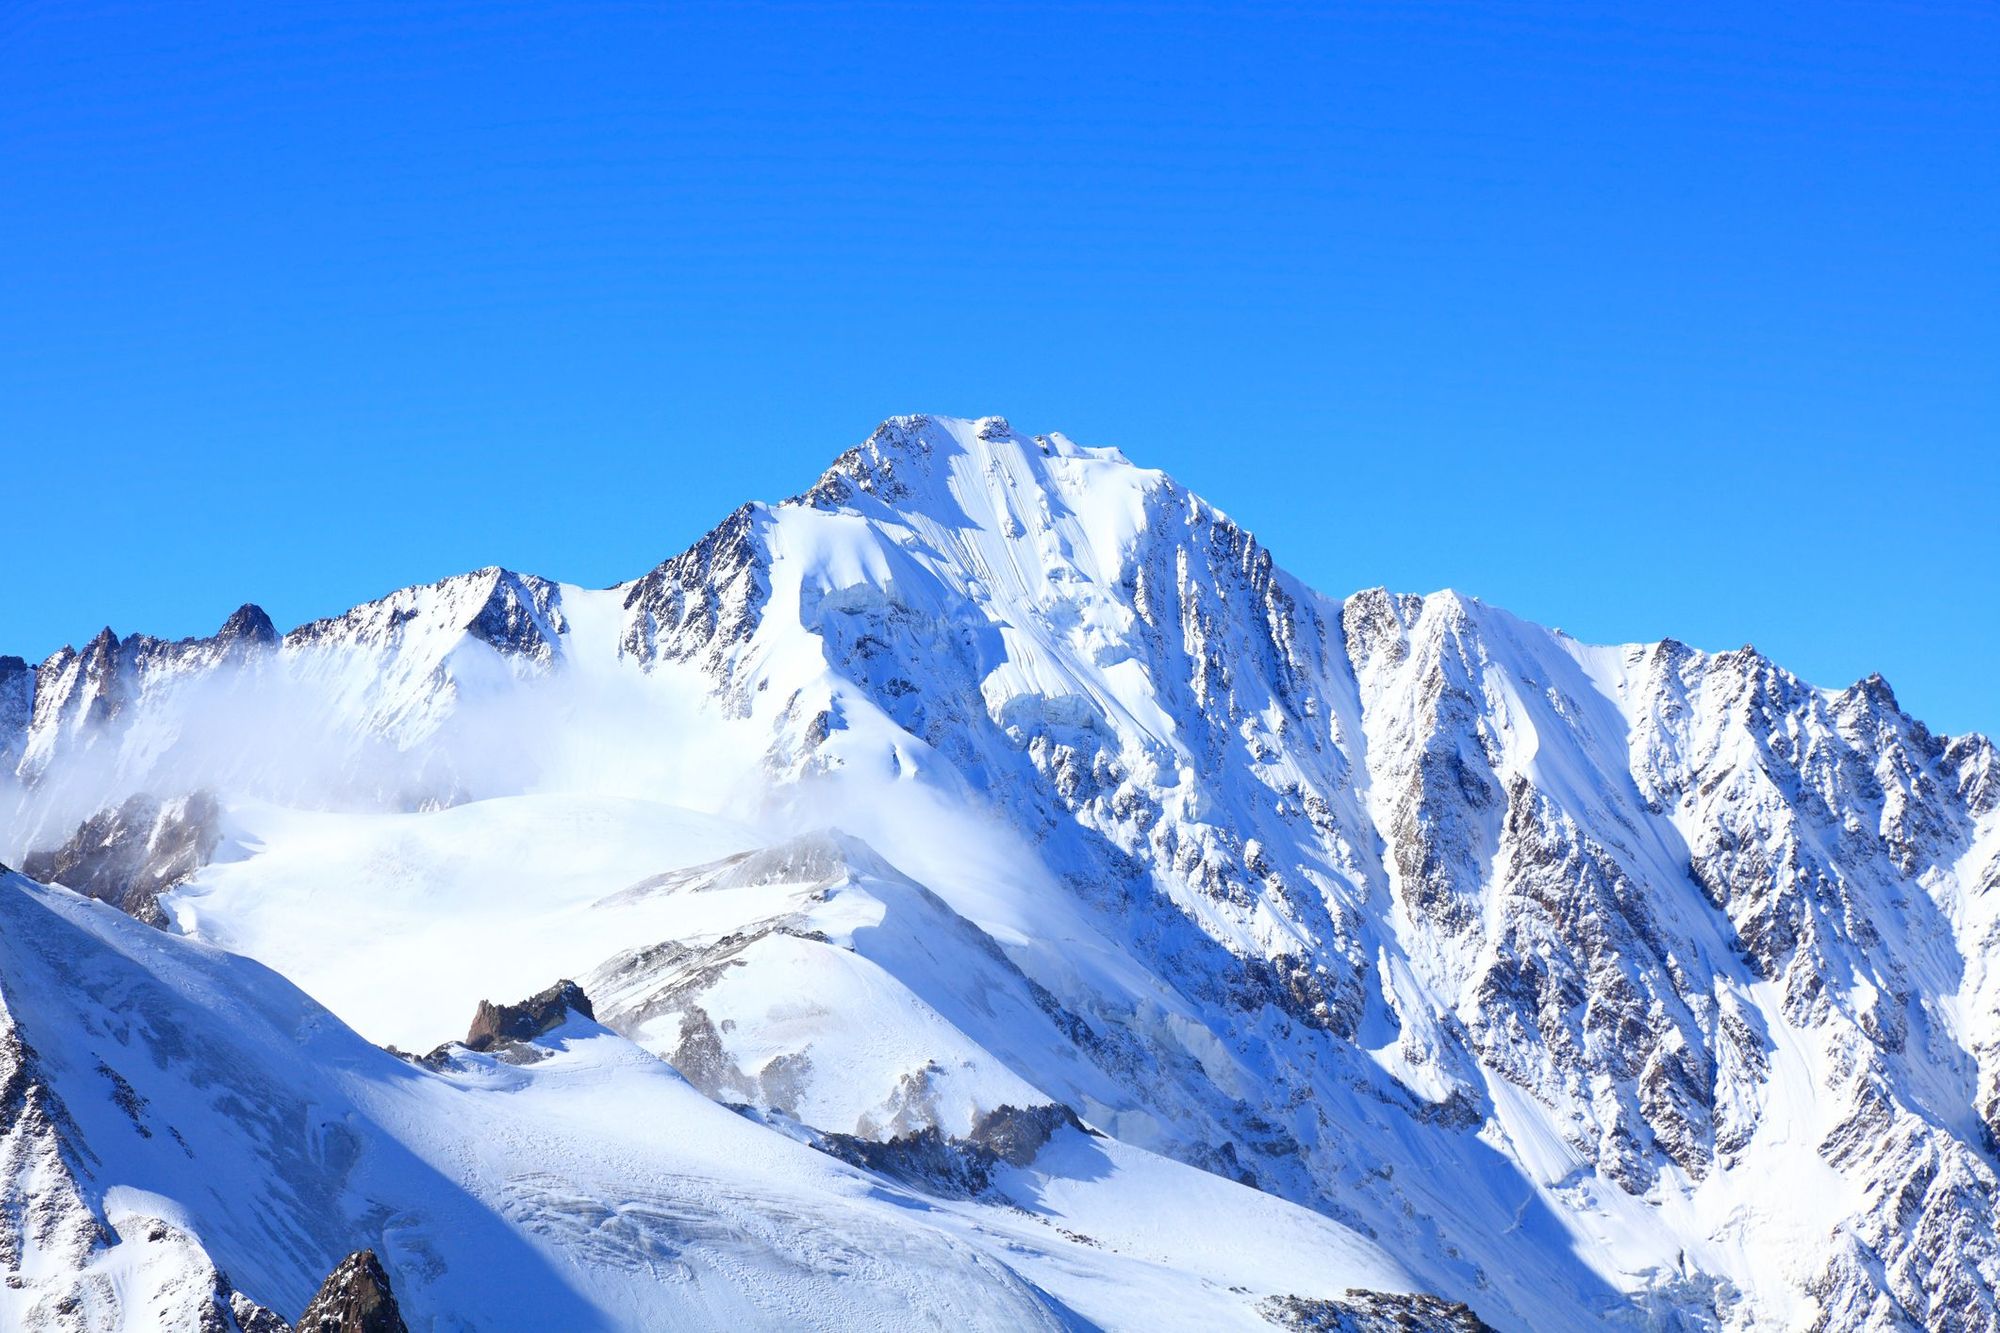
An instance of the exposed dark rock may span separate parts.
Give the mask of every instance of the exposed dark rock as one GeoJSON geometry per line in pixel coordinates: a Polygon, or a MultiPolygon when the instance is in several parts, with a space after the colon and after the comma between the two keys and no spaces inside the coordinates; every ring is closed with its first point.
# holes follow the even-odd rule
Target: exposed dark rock
{"type": "Polygon", "coordinates": [[[1026,1108],[1002,1105],[975,1118],[968,1137],[969,1142],[991,1153],[997,1159],[1019,1167],[1028,1165],[1059,1130],[1066,1127],[1083,1131],[1084,1127],[1071,1109],[1057,1102],[1026,1108]]]}
{"type": "Polygon", "coordinates": [[[25,1255],[60,1256],[79,1268],[91,1253],[108,1245],[113,1237],[84,1197],[78,1178],[92,1158],[64,1101],[46,1079],[38,1052],[21,1037],[5,1007],[0,1003],[0,1128],[0,1182],[32,1178],[38,1183],[32,1194],[0,1210],[0,1269],[18,1275],[25,1255]]]}
{"type": "MultiPolygon", "coordinates": [[[[483,642],[505,657],[534,668],[547,669],[559,659],[568,623],[562,611],[560,584],[494,566],[451,577],[432,584],[406,588],[337,616],[301,625],[284,635],[283,645],[290,650],[341,651],[365,650],[395,653],[415,626],[462,630],[467,637],[483,642]]],[[[439,665],[436,679],[441,685],[451,674],[439,665]]]]}
{"type": "Polygon", "coordinates": [[[531,1041],[561,1025],[572,1012],[594,1021],[595,1016],[590,999],[575,982],[565,979],[517,1004],[498,1005],[482,1000],[476,1012],[464,1044],[472,1050],[482,1051],[531,1041]]]}
{"type": "Polygon", "coordinates": [[[1321,964],[1299,954],[1279,954],[1271,958],[1247,958],[1243,962],[1244,981],[1238,1003],[1248,1010],[1267,1002],[1303,1025],[1351,1038],[1362,1011],[1362,993],[1357,976],[1336,974],[1321,964]]]}
{"type": "Polygon", "coordinates": [[[1975,817],[1989,813],[2000,805],[2000,756],[1992,742],[1977,733],[1953,738],[1947,745],[1941,758],[1943,763],[1955,777],[1958,791],[1968,813],[1975,817]]]}
{"type": "Polygon", "coordinates": [[[216,635],[217,642],[225,647],[237,645],[266,647],[278,644],[281,637],[267,613],[254,603],[245,603],[227,618],[216,635]]]}
{"type": "Polygon", "coordinates": [[[33,689],[29,732],[36,733],[67,727],[79,737],[79,743],[87,744],[119,714],[130,692],[128,652],[108,626],[90,640],[81,651],[66,645],[33,670],[33,689]]]}
{"type": "Polygon", "coordinates": [[[818,1145],[832,1156],[942,1197],[970,1198],[987,1190],[997,1167],[1003,1164],[1027,1166],[1059,1129],[1069,1127],[1088,1132],[1070,1109],[1055,1103],[1023,1109],[1004,1105],[977,1117],[967,1138],[949,1137],[932,1125],[884,1141],[846,1134],[822,1134],[818,1145]]]}
{"type": "Polygon", "coordinates": [[[130,1119],[137,1133],[144,1138],[152,1138],[152,1131],[146,1123],[148,1100],[136,1091],[127,1079],[110,1066],[100,1060],[97,1065],[97,1072],[108,1080],[112,1088],[112,1100],[130,1119]]]}
{"type": "Polygon", "coordinates": [[[752,1090],[750,1083],[727,1054],[718,1031],[705,1009],[698,1005],[689,1005],[683,1014],[677,1044],[668,1061],[695,1087],[714,1100],[726,1100],[747,1096],[752,1090]]]}
{"type": "Polygon", "coordinates": [[[814,486],[794,500],[827,510],[854,503],[857,494],[869,494],[889,504],[906,497],[909,492],[901,474],[925,468],[942,434],[931,417],[920,415],[884,420],[865,443],[838,456],[814,486]]]}
{"type": "Polygon", "coordinates": [[[1427,1294],[1396,1294],[1352,1288],[1342,1300],[1286,1296],[1269,1298],[1259,1306],[1259,1313],[1270,1323],[1300,1333],[1496,1333],[1466,1305],[1427,1294]]]}
{"type": "Polygon", "coordinates": [[[36,669],[19,656],[0,656],[0,769],[10,768],[19,758],[25,743],[33,711],[36,669]]]}
{"type": "Polygon", "coordinates": [[[214,635],[168,640],[137,633],[123,638],[106,626],[80,650],[66,645],[33,669],[16,666],[17,659],[0,658],[0,767],[21,766],[23,776],[33,781],[58,753],[77,753],[118,737],[134,706],[148,694],[149,682],[168,676],[209,673],[221,668],[239,668],[275,650],[281,640],[266,613],[248,602],[231,614],[214,635]]]}
{"type": "Polygon", "coordinates": [[[157,899],[206,866],[220,840],[220,807],[211,792],[199,791],[179,800],[164,802],[143,793],[130,797],[121,806],[92,815],[61,847],[28,853],[21,870],[31,879],[60,885],[114,906],[151,925],[164,926],[168,923],[157,899]]]}
{"type": "Polygon", "coordinates": [[[353,1252],[333,1270],[294,1327],[297,1333],[408,1333],[386,1273],[372,1249],[353,1252]]]}
{"type": "Polygon", "coordinates": [[[293,1333],[292,1325],[280,1315],[230,1287],[226,1276],[219,1275],[217,1297],[219,1305],[226,1305],[239,1333],[293,1333]]]}
{"type": "Polygon", "coordinates": [[[757,627],[768,594],[767,557],[755,535],[763,514],[758,506],[743,506],[694,546],[668,560],[634,583],[624,600],[627,622],[621,650],[643,662],[696,660],[719,668],[722,650],[747,640],[757,627]]]}
{"type": "Polygon", "coordinates": [[[468,633],[502,653],[547,662],[560,652],[560,635],[568,628],[560,608],[557,586],[501,569],[492,572],[493,586],[487,598],[465,627],[468,633]]]}
{"type": "Polygon", "coordinates": [[[825,1134],[817,1145],[834,1157],[938,1196],[948,1198],[971,1198],[989,1188],[995,1159],[991,1153],[975,1145],[943,1135],[935,1126],[927,1126],[914,1132],[883,1141],[845,1134],[825,1134]]]}

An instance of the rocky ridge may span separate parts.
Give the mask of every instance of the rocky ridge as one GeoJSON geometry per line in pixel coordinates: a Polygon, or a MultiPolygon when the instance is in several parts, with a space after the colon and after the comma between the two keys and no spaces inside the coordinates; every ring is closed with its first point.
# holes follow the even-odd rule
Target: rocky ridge
{"type": "MultiPolygon", "coordinates": [[[[781,885],[734,934],[645,945],[583,977],[609,1025],[666,1056],[711,1097],[784,1116],[819,1106],[812,1128],[862,1159],[949,1144],[1004,1107],[1053,1104],[1096,1126],[1143,1125],[1145,1145],[1361,1226],[1427,1259],[1437,1289],[1504,1310],[1509,1281],[1469,1238],[1551,1223],[1565,1239],[1540,1258],[1593,1317],[1620,1303],[1695,1327],[1998,1329],[1994,1132],[2000,1128],[2000,910],[2000,785],[1989,740],[1933,735],[1874,677],[1837,692],[1812,688],[1750,649],[1709,655],[1677,643],[1586,646],[1454,593],[1324,598],[1285,574],[1247,531],[1161,474],[999,421],[891,420],[791,502],[745,506],[691,549],[610,594],[616,611],[583,613],[593,594],[494,570],[411,590],[284,637],[241,626],[228,643],[100,639],[29,671],[27,689],[0,663],[0,747],[30,782],[120,740],[164,689],[264,660],[327,686],[342,724],[410,746],[448,727],[467,690],[562,688],[592,653],[637,672],[692,667],[729,713],[754,727],[780,788],[884,771],[994,814],[1023,840],[1072,910],[1148,978],[1143,995],[1084,976],[1049,949],[984,926],[863,847],[786,849],[773,867],[683,867],[645,892],[781,885]],[[896,940],[959,940],[984,991],[1020,1008],[1027,1044],[932,995],[972,1045],[884,1081],[865,1106],[831,1098],[813,1045],[728,988],[789,958],[857,958],[901,976],[881,936],[846,935],[833,915],[842,898],[879,905],[896,940]],[[1663,1252],[1631,1240],[1664,1210],[1683,1220],[1663,1252]],[[1771,1177],[1799,1182],[1795,1212],[1751,1196],[1771,1177]],[[1456,1162],[1461,1181],[1424,1183],[1425,1162],[1456,1162]],[[1587,1279],[1559,1253],[1593,1254],[1587,1279]]],[[[423,785],[426,801],[465,795],[456,773],[423,785]]]]}
{"type": "Polygon", "coordinates": [[[337,1265],[294,1326],[295,1333],[407,1333],[407,1327],[380,1261],[372,1250],[359,1250],[337,1265]]]}

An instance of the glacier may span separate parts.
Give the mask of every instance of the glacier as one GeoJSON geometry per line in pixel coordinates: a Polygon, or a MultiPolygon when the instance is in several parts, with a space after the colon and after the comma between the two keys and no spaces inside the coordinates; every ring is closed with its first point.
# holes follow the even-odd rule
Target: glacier
{"type": "Polygon", "coordinates": [[[743,506],[695,545],[627,584],[594,590],[495,568],[413,588],[284,634],[250,606],[205,640],[102,636],[36,665],[0,658],[0,858],[23,872],[4,883],[0,1317],[39,1328],[241,1327],[303,1306],[346,1254],[374,1251],[412,1327],[882,1326],[1999,1330],[2000,777],[1986,737],[1934,735],[1875,676],[1838,691],[1811,687],[1754,651],[1581,643],[1454,592],[1324,597],[1288,575],[1246,530],[1157,470],[994,418],[894,417],[791,501],[743,506]],[[575,979],[594,1009],[502,1057],[451,1043],[480,1001],[515,999],[575,979]]]}

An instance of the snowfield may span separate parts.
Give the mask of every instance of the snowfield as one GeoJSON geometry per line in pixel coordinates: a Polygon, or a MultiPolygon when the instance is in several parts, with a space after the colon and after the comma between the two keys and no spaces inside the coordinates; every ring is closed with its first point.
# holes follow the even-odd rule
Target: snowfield
{"type": "Polygon", "coordinates": [[[1012,1170],[981,1200],[946,1204],[872,1177],[707,1100],[663,1062],[580,1016],[537,1040],[544,1059],[519,1065],[462,1050],[440,1071],[412,1064],[367,1043],[279,976],[247,960],[161,934],[97,904],[11,876],[0,889],[9,1029],[36,1037],[32,1079],[42,1099],[66,1110],[76,1132],[32,1148],[35,1197],[72,1196],[80,1233],[101,1215],[112,1233],[96,1246],[39,1248],[23,1257],[1,1317],[18,1327],[79,1291],[95,1326],[149,1329],[188,1319],[213,1285],[184,1279],[190,1265],[219,1264],[236,1288],[280,1309],[299,1309],[355,1233],[370,1231],[413,1327],[626,1328],[684,1321],[695,1326],[1059,1328],[1126,1318],[1144,1309],[1213,1326],[1255,1326],[1255,1316],[1224,1280],[1242,1268],[1289,1289],[1337,1294],[1347,1284],[1405,1290],[1401,1267],[1354,1234],[1306,1211],[1140,1151],[1069,1130],[1052,1156],[1074,1164],[1071,1183],[1038,1168],[1012,1170]],[[1260,1242],[1251,1254],[1198,1254],[1197,1238],[1220,1218],[1260,1242]],[[1146,1219],[1125,1216],[1126,1196],[1151,1202],[1146,1219]]]}
{"type": "Polygon", "coordinates": [[[31,1327],[254,1329],[259,1306],[291,1317],[351,1251],[374,1250],[411,1327],[1303,1327],[1999,1330],[2000,774],[1986,738],[1933,735],[1874,677],[1839,691],[1809,687],[1750,649],[1585,645],[1458,594],[1322,596],[1288,576],[1245,530],[1159,472],[997,419],[893,418],[795,500],[743,507],[699,543],[624,586],[592,591],[495,568],[412,589],[283,635],[248,607],[211,639],[115,637],[0,674],[0,857],[23,871],[0,886],[2,1320],[31,1327]],[[567,978],[590,1004],[487,1051],[457,1045],[481,1001],[520,1002],[567,978]]]}

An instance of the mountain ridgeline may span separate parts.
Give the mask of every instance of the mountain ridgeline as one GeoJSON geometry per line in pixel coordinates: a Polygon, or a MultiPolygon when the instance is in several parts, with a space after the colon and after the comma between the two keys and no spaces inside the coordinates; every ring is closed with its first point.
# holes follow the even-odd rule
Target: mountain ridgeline
{"type": "Polygon", "coordinates": [[[176,1228],[153,1266],[216,1310],[298,1307],[344,1256],[365,1252],[411,1328],[484,1324],[440,1219],[472,1215],[518,1286],[545,1269],[587,1273],[541,1307],[614,1328],[660,1321],[864,1322],[860,1306],[773,1303],[772,1290],[821,1291],[785,1227],[833,1228],[930,1297],[936,1321],[1006,1325],[2000,1330],[2000,760],[1986,737],[1933,734],[1874,676],[1839,691],[1811,687],[1751,649],[1586,645],[1455,593],[1322,596],[1291,578],[1247,531],[1161,473],[996,419],[892,418],[791,501],[745,505],[687,551],[608,591],[485,568],[281,634],[252,606],[204,640],[101,636],[36,666],[0,658],[0,858],[102,905],[12,879],[17,908],[116,955],[75,1021],[16,995],[47,961],[0,953],[9,1116],[0,1150],[0,1251],[14,1299],[51,1327],[146,1327],[109,1278],[135,1198],[176,1228]],[[347,1052],[332,1030],[429,1049],[488,997],[531,994],[564,977],[570,1000],[491,1051],[447,1044],[422,1061],[340,1055],[308,1092],[241,1074],[148,1091],[126,1067],[178,1058],[118,997],[166,988],[179,1022],[239,1004],[347,1052]],[[651,1194],[612,1199],[535,1162],[539,1133],[588,1160],[627,1083],[685,1120],[755,1137],[768,1176],[650,1156],[651,1194]],[[171,1158],[218,1100],[263,1150],[228,1147],[264,1207],[321,1211],[259,1237],[171,1158]],[[503,1167],[423,1118],[450,1100],[430,1085],[493,1097],[493,1131],[524,1155],[503,1167]],[[706,1251],[735,1227],[790,1265],[767,1291],[706,1251]],[[477,1162],[443,1194],[399,1197],[395,1157],[477,1162]],[[720,1194],[790,1189],[775,1221],[691,1206],[700,1170],[720,1194]],[[345,1108],[297,1162],[275,1148],[298,1107],[345,1108]],[[950,1220],[868,1211],[840,1181],[872,1179],[950,1220]],[[1138,1299],[1164,1263],[1187,1271],[1154,1308],[1138,1299]],[[99,1146],[130,1121],[150,1130],[144,1145],[99,1146]]]}

